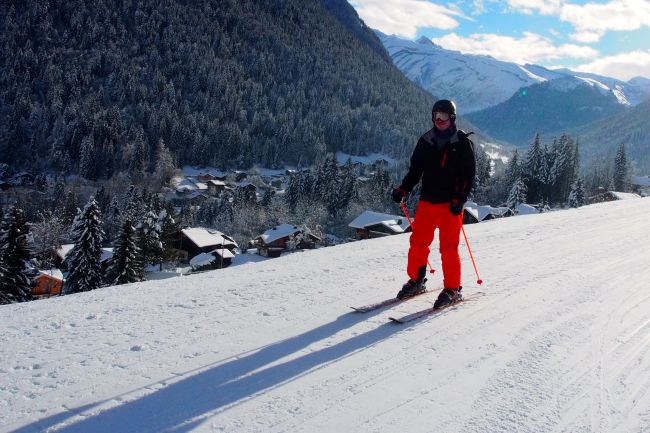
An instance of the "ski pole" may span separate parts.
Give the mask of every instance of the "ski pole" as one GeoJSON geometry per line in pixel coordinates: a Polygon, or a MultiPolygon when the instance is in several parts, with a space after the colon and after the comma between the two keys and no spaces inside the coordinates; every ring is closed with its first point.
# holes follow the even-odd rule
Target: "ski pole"
{"type": "Polygon", "coordinates": [[[475,272],[477,276],[477,282],[480,286],[483,282],[479,275],[475,261],[465,232],[464,227],[462,224],[461,227],[465,241],[466,245],[468,249],[469,253],[475,272]]]}
{"type": "MultiPolygon", "coordinates": [[[[401,201],[400,204],[401,208],[407,219],[411,228],[412,228],[412,221],[408,211],[403,201],[401,201]]],[[[435,273],[435,270],[432,266],[428,258],[427,259],[427,263],[430,269],[431,274],[435,273]]]]}

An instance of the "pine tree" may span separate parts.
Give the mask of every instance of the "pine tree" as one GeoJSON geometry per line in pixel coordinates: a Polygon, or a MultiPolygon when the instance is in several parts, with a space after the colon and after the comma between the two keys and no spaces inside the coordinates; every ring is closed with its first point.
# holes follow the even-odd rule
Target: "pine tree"
{"type": "Polygon", "coordinates": [[[560,203],[566,202],[576,175],[575,170],[576,166],[574,153],[575,149],[573,140],[567,134],[562,134],[559,139],[555,139],[549,151],[548,164],[549,164],[547,196],[551,202],[560,203]]]}
{"type": "Polygon", "coordinates": [[[138,228],[138,243],[139,245],[141,258],[144,266],[156,263],[162,265],[163,255],[163,247],[161,239],[161,233],[162,229],[160,223],[159,225],[158,216],[151,209],[145,216],[145,218],[138,228]]]}
{"type": "Polygon", "coordinates": [[[578,177],[573,184],[569,197],[568,202],[569,206],[575,208],[583,206],[585,204],[585,200],[583,184],[582,178],[578,177]]]}
{"type": "Polygon", "coordinates": [[[544,190],[547,180],[547,168],[545,158],[545,153],[542,148],[540,135],[536,134],[535,138],[528,152],[527,152],[525,161],[522,168],[523,179],[527,187],[528,201],[534,203],[544,199],[544,190]]]}
{"type": "Polygon", "coordinates": [[[0,304],[28,301],[32,299],[31,290],[32,284],[26,272],[27,264],[31,255],[28,245],[28,236],[29,230],[23,210],[14,206],[9,211],[3,219],[0,229],[0,304]]]}
{"type": "Polygon", "coordinates": [[[527,189],[525,184],[521,178],[518,178],[514,183],[510,190],[507,200],[507,205],[510,209],[515,210],[518,205],[525,202],[526,200],[527,189]]]}
{"type": "Polygon", "coordinates": [[[110,285],[117,285],[135,282],[143,280],[144,275],[143,264],[139,255],[140,251],[137,245],[137,239],[135,231],[130,220],[126,220],[123,224],[122,229],[111,260],[111,265],[108,270],[107,280],[110,285]]]}
{"type": "Polygon", "coordinates": [[[629,168],[626,153],[625,146],[622,142],[618,148],[615,158],[614,163],[613,185],[615,191],[624,192],[626,191],[629,184],[629,168]]]}
{"type": "Polygon", "coordinates": [[[102,244],[104,237],[102,226],[100,210],[93,197],[77,215],[72,228],[73,249],[67,254],[65,261],[69,272],[66,279],[66,293],[75,293],[93,290],[100,287],[102,280],[102,270],[101,266],[102,244]]]}

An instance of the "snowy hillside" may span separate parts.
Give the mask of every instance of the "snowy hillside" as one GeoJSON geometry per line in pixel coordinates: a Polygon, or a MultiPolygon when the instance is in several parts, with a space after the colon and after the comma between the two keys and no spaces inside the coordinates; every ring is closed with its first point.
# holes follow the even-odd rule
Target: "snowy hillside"
{"type": "Polygon", "coordinates": [[[536,65],[521,65],[497,60],[489,56],[473,55],[444,49],[424,37],[416,42],[376,32],[391,56],[396,66],[411,80],[435,96],[453,98],[457,101],[460,113],[470,113],[491,107],[510,99],[520,88],[562,78],[561,83],[554,87],[555,90],[561,89],[567,92],[580,85],[586,84],[599,90],[603,95],[611,97],[624,106],[639,104],[650,95],[650,90],[643,78],[625,82],[612,78],[586,73],[577,72],[566,69],[552,70],[536,65]]]}
{"type": "MultiPolygon", "coordinates": [[[[592,205],[580,209],[514,217],[465,227],[485,284],[479,287],[463,246],[465,293],[486,292],[485,296],[408,325],[388,324],[388,317],[432,305],[433,293],[377,313],[353,314],[348,307],[392,296],[403,282],[408,235],[351,243],[188,277],[109,288],[61,298],[0,307],[0,432],[24,433],[285,432],[474,432],[650,432],[650,222],[650,198],[592,205]]],[[[441,280],[436,273],[430,283],[435,289],[441,280]]],[[[432,264],[439,268],[439,259],[433,253],[432,264]]]]}

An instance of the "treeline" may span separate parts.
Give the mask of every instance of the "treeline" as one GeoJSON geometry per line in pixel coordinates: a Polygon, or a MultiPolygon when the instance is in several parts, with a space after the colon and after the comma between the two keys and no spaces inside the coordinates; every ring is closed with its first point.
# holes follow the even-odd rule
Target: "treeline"
{"type": "Polygon", "coordinates": [[[626,155],[625,144],[620,145],[613,159],[606,158],[602,162],[581,168],[579,142],[566,134],[553,138],[551,145],[543,145],[538,133],[527,151],[522,155],[516,150],[503,172],[489,178],[487,182],[478,181],[473,197],[479,202],[506,205],[514,210],[519,203],[527,203],[535,205],[542,209],[570,206],[577,207],[585,204],[588,198],[606,190],[625,192],[630,189],[630,165],[626,155]]]}
{"type": "Polygon", "coordinates": [[[65,243],[74,244],[72,250],[67,253],[63,265],[68,271],[64,288],[66,293],[73,293],[95,289],[102,286],[122,284],[144,280],[147,266],[154,265],[162,266],[162,262],[176,259],[175,249],[182,221],[174,215],[174,211],[169,203],[163,204],[156,195],[131,186],[124,195],[111,198],[103,187],[96,191],[82,209],[76,208],[72,217],[72,207],[80,200],[73,190],[63,187],[61,203],[39,213],[36,221],[29,222],[22,207],[16,204],[7,209],[0,222],[0,304],[31,300],[32,279],[39,269],[52,269],[56,264],[57,250],[65,243]],[[103,247],[113,246],[113,254],[106,267],[102,262],[103,247]]]}
{"type": "Polygon", "coordinates": [[[177,0],[102,0],[87,2],[80,0],[8,0],[0,10],[0,161],[24,169],[82,174],[87,179],[108,178],[123,171],[135,176],[153,172],[171,156],[177,165],[188,164],[246,168],[258,163],[271,168],[288,164],[307,166],[337,149],[352,154],[375,152],[402,157],[427,123],[433,98],[407,80],[387,59],[354,35],[317,0],[248,0],[238,1],[204,0],[189,2],[177,0]]]}
{"type": "MultiPolygon", "coordinates": [[[[52,186],[46,183],[36,200],[19,202],[6,210],[0,226],[0,304],[30,300],[29,269],[52,267],[55,250],[65,242],[76,245],[66,258],[68,270],[66,292],[88,291],[103,286],[144,280],[146,266],[176,260],[174,248],[181,228],[198,225],[217,229],[235,238],[241,249],[247,249],[249,241],[273,226],[288,223],[300,226],[324,239],[326,245],[345,241],[350,233],[347,224],[365,210],[401,215],[401,210],[388,198],[390,191],[401,179],[406,169],[406,160],[391,168],[381,163],[371,168],[355,165],[351,161],[339,166],[333,154],[326,154],[311,169],[294,172],[283,195],[276,195],[269,187],[259,199],[256,193],[242,188],[205,201],[201,206],[186,205],[177,212],[169,202],[162,202],[157,191],[130,184],[125,177],[120,184],[114,179],[95,190],[59,179],[52,186]],[[101,247],[114,247],[114,255],[107,269],[100,266],[101,247]],[[80,209],[89,193],[92,198],[80,209]]],[[[598,166],[580,172],[579,144],[566,134],[558,137],[549,145],[542,145],[539,134],[522,156],[517,151],[503,170],[492,174],[490,159],[477,145],[477,174],[472,199],[480,204],[506,205],[514,209],[521,203],[535,204],[542,210],[552,207],[582,206],[590,196],[606,190],[629,191],[629,167],[625,146],[621,145],[608,168],[598,166]]],[[[418,194],[416,189],[407,204],[413,210],[418,194]]]]}

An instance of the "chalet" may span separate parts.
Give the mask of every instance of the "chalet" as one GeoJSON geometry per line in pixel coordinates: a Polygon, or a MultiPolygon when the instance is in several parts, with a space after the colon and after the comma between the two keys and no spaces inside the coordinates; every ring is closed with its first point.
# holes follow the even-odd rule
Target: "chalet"
{"type": "Polygon", "coordinates": [[[407,218],[388,214],[379,213],[371,211],[365,211],[351,222],[347,225],[355,230],[356,238],[363,239],[374,238],[379,237],[404,233],[412,230],[407,218]]]}
{"type": "Polygon", "coordinates": [[[591,197],[587,199],[588,204],[592,204],[611,201],[631,199],[636,198],[640,198],[640,195],[633,193],[629,193],[610,191],[604,192],[591,197]]]}
{"type": "MultiPolygon", "coordinates": [[[[65,263],[65,259],[68,254],[74,246],[74,244],[65,244],[56,250],[55,265],[56,267],[65,271],[67,270],[67,264],[65,263]]],[[[107,247],[102,248],[102,253],[100,259],[103,271],[107,269],[111,259],[113,255],[113,248],[107,247]]]]}
{"type": "Polygon", "coordinates": [[[245,190],[247,192],[252,193],[256,193],[257,191],[257,187],[253,184],[249,182],[243,181],[245,182],[239,182],[235,184],[237,188],[245,190]]]}
{"type": "Polygon", "coordinates": [[[210,195],[218,195],[225,190],[228,189],[227,184],[222,180],[212,179],[214,180],[211,180],[207,181],[208,191],[210,195]]]}
{"type": "Polygon", "coordinates": [[[45,270],[39,271],[38,275],[33,278],[34,285],[32,288],[32,295],[37,298],[42,298],[61,295],[64,279],[62,272],[58,269],[53,269],[51,270],[45,270]]]}
{"type": "Polygon", "coordinates": [[[196,228],[188,228],[181,230],[181,234],[178,249],[187,252],[187,257],[194,257],[202,253],[211,253],[218,249],[224,253],[222,257],[226,258],[224,250],[229,250],[232,254],[238,246],[234,240],[228,236],[216,230],[198,227],[196,228]]]}
{"type": "Polygon", "coordinates": [[[230,266],[235,255],[228,249],[222,248],[224,249],[216,249],[207,253],[201,253],[191,259],[189,263],[193,271],[195,272],[218,269],[224,268],[230,266]]]}
{"type": "Polygon", "coordinates": [[[305,232],[304,228],[288,224],[282,224],[268,230],[261,235],[254,239],[253,244],[258,250],[258,254],[268,257],[279,257],[282,252],[289,248],[289,242],[293,240],[298,242],[295,248],[302,249],[314,249],[322,240],[311,233],[305,232]]]}
{"type": "Polygon", "coordinates": [[[196,176],[197,181],[206,183],[212,180],[215,180],[216,178],[217,177],[210,173],[203,173],[196,176]]]}
{"type": "Polygon", "coordinates": [[[495,207],[484,205],[483,207],[473,202],[469,201],[465,204],[463,218],[463,224],[471,224],[498,218],[513,216],[514,212],[508,207],[495,207]]]}

